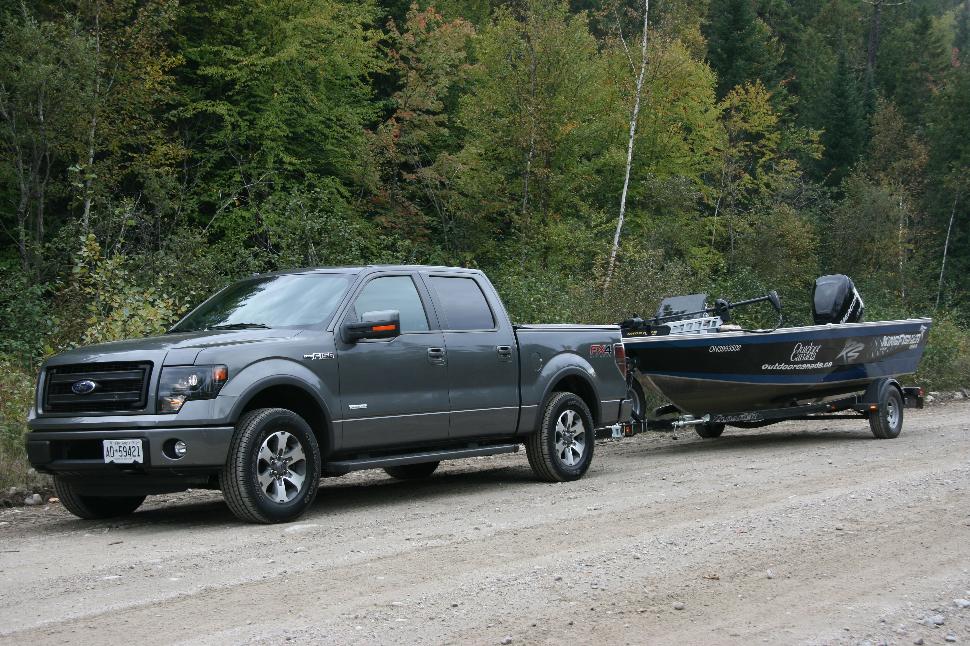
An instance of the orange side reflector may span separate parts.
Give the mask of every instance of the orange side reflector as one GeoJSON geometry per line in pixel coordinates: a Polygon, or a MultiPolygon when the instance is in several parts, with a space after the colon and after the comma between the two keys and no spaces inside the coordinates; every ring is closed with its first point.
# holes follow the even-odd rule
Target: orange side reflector
{"type": "Polygon", "coordinates": [[[392,331],[396,329],[396,325],[390,324],[392,325],[383,325],[373,326],[372,329],[373,332],[392,331]]]}
{"type": "Polygon", "coordinates": [[[871,412],[875,412],[878,411],[878,405],[876,404],[872,404],[868,407],[871,412]]]}

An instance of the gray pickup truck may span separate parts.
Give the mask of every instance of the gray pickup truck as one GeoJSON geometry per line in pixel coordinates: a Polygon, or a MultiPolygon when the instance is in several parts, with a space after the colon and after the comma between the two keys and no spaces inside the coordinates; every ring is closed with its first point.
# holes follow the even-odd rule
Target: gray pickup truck
{"type": "Polygon", "coordinates": [[[243,520],[266,523],[294,520],[314,501],[321,478],[376,467],[401,480],[431,476],[441,460],[514,452],[523,443],[534,474],[545,481],[569,481],[583,477],[593,457],[595,430],[629,418],[625,355],[618,327],[585,325],[513,326],[492,284],[480,270],[417,266],[370,266],[300,270],[255,276],[230,285],[197,307],[163,336],[83,347],[51,357],[41,369],[26,445],[31,465],[53,475],[57,494],[67,509],[85,519],[131,514],[149,495],[195,488],[221,489],[231,510],[243,520]]]}

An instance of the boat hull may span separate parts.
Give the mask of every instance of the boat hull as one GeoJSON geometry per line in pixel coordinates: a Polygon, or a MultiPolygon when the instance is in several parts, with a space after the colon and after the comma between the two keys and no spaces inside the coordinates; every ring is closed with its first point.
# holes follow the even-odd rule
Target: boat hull
{"type": "Polygon", "coordinates": [[[782,329],[768,333],[728,332],[623,338],[626,349],[645,385],[653,388],[683,412],[695,415],[741,412],[768,409],[821,400],[862,390],[878,378],[901,376],[915,372],[926,345],[931,319],[924,319],[810,326],[782,329]]]}

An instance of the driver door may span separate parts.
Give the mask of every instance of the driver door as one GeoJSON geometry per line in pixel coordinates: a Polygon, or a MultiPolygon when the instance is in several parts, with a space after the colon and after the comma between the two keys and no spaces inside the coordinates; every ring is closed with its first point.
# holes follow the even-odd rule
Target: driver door
{"type": "Polygon", "coordinates": [[[343,450],[362,450],[372,447],[402,446],[449,439],[449,402],[447,360],[443,338],[435,320],[431,317],[428,297],[410,275],[380,275],[363,284],[342,322],[359,322],[367,312],[395,309],[400,312],[400,336],[390,339],[369,339],[347,344],[341,337],[339,327],[336,331],[340,378],[340,396],[343,420],[343,450]]]}

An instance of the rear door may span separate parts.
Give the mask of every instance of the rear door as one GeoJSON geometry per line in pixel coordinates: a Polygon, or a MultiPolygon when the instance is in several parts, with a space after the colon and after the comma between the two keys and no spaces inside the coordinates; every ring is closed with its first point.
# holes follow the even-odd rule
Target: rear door
{"type": "Polygon", "coordinates": [[[485,295],[495,293],[480,275],[472,274],[426,273],[424,277],[432,292],[447,351],[450,406],[450,438],[455,439],[509,435],[515,432],[518,420],[518,351],[512,328],[496,300],[493,305],[485,295]]]}
{"type": "Polygon", "coordinates": [[[400,311],[401,335],[393,339],[363,340],[350,344],[342,340],[339,325],[335,334],[338,351],[340,379],[340,395],[343,417],[343,449],[358,450],[373,447],[385,447],[447,440],[449,428],[448,376],[443,337],[437,326],[426,290],[421,282],[409,274],[385,275],[372,277],[362,285],[341,322],[359,321],[366,312],[394,309],[400,311]]]}

